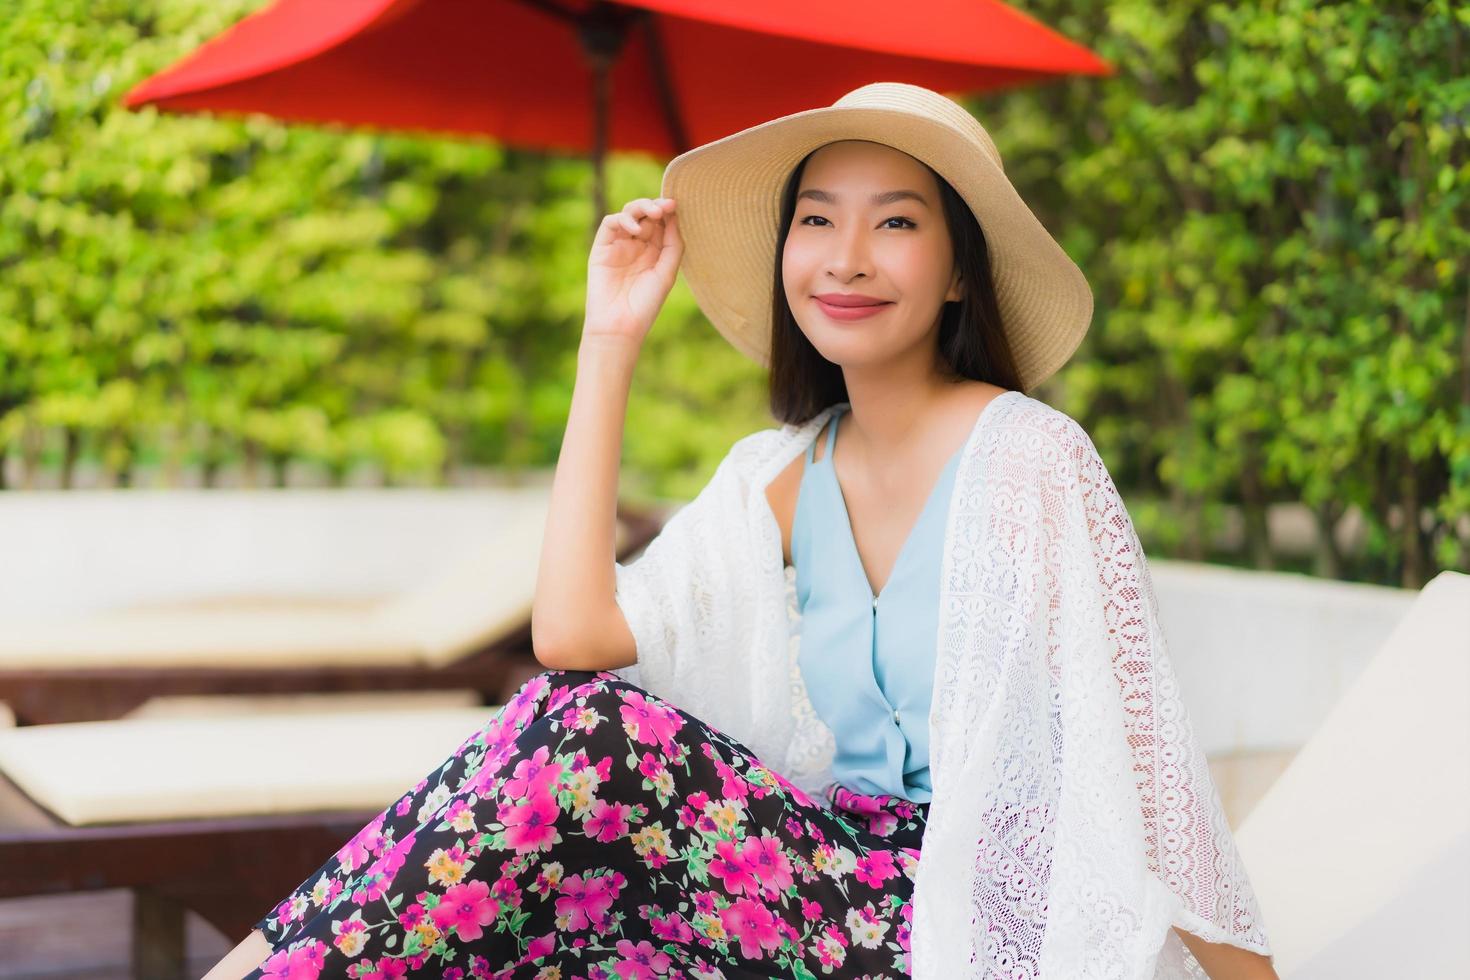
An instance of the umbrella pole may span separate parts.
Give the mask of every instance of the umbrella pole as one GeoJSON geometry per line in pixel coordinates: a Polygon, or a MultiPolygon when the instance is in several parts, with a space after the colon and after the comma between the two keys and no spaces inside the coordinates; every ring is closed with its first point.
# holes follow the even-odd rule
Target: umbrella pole
{"type": "Polygon", "coordinates": [[[609,60],[596,54],[593,58],[593,143],[592,148],[594,213],[593,218],[593,229],[594,235],[607,211],[605,179],[605,160],[609,123],[609,60]]]}
{"type": "Polygon", "coordinates": [[[631,9],[598,1],[577,19],[578,37],[592,69],[592,91],[593,125],[592,158],[594,177],[593,195],[594,200],[593,235],[607,211],[605,179],[605,160],[610,122],[610,72],[624,45],[630,25],[639,14],[631,9]]]}

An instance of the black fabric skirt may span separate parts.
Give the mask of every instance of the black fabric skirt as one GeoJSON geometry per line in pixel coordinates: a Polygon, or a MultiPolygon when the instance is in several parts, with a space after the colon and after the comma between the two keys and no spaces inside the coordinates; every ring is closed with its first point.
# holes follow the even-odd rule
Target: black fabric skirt
{"type": "Polygon", "coordinates": [[[631,978],[908,977],[911,898],[927,805],[894,796],[860,794],[834,781],[815,799],[774,772],[739,742],[611,672],[547,670],[535,676],[434,771],[373,819],[257,923],[275,951],[249,978],[522,978],[544,980],[631,978]]]}

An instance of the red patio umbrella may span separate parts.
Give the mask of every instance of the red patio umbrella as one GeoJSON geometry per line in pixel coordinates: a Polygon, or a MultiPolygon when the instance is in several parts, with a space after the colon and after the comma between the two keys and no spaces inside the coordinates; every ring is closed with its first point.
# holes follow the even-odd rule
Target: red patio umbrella
{"type": "Polygon", "coordinates": [[[875,80],[905,81],[948,93],[999,89],[1068,74],[1111,75],[1112,67],[1086,49],[996,0],[913,0],[900,6],[888,0],[636,0],[618,4],[589,0],[279,0],[207,42],[180,62],[136,86],[124,98],[124,106],[227,114],[262,113],[283,119],[393,130],[485,136],[518,147],[593,154],[597,221],[606,211],[601,163],[607,150],[644,151],[664,158],[774,117],[830,104],[844,92],[875,80]]]}

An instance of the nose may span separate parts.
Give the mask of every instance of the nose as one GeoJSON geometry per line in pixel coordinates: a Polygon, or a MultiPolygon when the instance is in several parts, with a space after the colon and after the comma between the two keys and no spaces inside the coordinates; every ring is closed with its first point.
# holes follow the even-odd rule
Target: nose
{"type": "Polygon", "coordinates": [[[847,282],[858,276],[871,276],[872,271],[870,250],[865,229],[857,222],[848,222],[848,227],[829,239],[831,249],[826,262],[826,274],[842,282],[847,282]]]}

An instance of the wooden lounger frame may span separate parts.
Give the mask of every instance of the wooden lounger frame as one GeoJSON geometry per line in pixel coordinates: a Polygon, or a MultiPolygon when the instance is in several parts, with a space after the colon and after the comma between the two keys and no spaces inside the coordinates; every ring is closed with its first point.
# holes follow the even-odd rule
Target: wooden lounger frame
{"type": "MultiPolygon", "coordinates": [[[[479,693],[483,704],[503,703],[528,678],[543,669],[533,656],[530,620],[448,665],[437,667],[418,665],[317,666],[294,669],[275,666],[267,668],[104,668],[0,670],[0,702],[9,703],[19,725],[118,719],[154,696],[171,695],[260,694],[470,689],[479,693]]],[[[663,513],[618,505],[617,520],[627,528],[627,538],[616,559],[624,561],[648,544],[662,527],[663,513]]]]}
{"type": "Polygon", "coordinates": [[[255,923],[377,814],[352,811],[132,823],[78,827],[67,824],[37,804],[0,773],[0,899],[125,887],[133,892],[131,975],[156,980],[184,978],[186,962],[185,911],[194,911],[235,943],[248,934],[255,923]]]}

